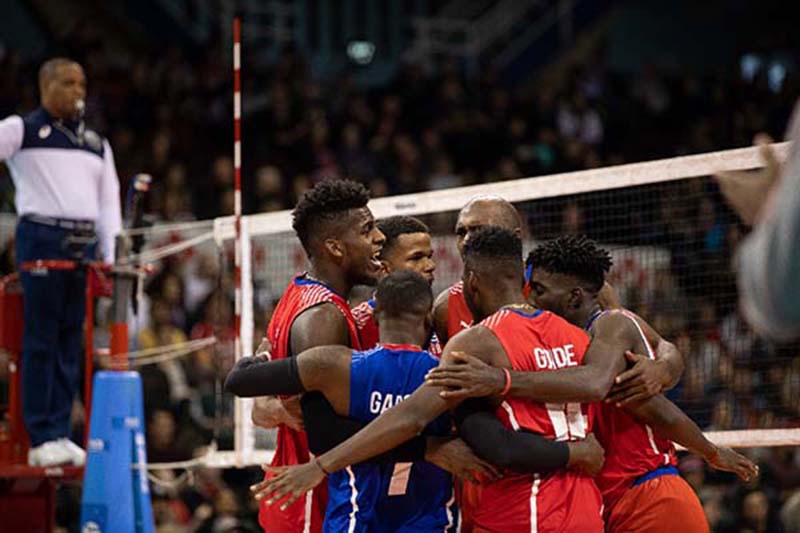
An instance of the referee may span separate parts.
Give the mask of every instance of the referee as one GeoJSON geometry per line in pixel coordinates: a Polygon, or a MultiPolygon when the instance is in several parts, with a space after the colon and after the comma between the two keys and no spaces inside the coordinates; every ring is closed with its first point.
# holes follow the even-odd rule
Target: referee
{"type": "MultiPolygon", "coordinates": [[[[92,260],[99,256],[109,263],[114,259],[114,238],[121,228],[119,185],[111,148],[108,142],[93,131],[85,128],[83,120],[86,92],[86,80],[82,67],[70,59],[56,58],[45,62],[38,73],[42,107],[23,117],[13,115],[0,122],[0,157],[9,167],[16,191],[15,203],[19,218],[16,234],[17,268],[23,263],[38,260],[92,260]]],[[[85,268],[73,270],[38,269],[20,272],[24,296],[22,391],[23,418],[31,441],[28,462],[31,466],[50,466],[60,464],[83,465],[86,452],[69,440],[71,407],[78,386],[85,300],[85,268]]]]}

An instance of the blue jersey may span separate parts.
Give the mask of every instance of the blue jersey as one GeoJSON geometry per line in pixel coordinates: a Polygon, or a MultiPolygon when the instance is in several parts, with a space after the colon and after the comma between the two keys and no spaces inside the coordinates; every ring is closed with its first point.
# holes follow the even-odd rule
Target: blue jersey
{"type": "MultiPolygon", "coordinates": [[[[457,516],[454,506],[453,481],[449,473],[425,461],[410,463],[379,464],[372,462],[365,462],[335,473],[329,477],[329,497],[324,526],[324,532],[442,532],[454,527],[457,516]]],[[[428,371],[438,365],[438,359],[417,347],[404,345],[379,345],[369,351],[353,351],[350,378],[350,417],[368,423],[410,395],[422,384],[428,371]]],[[[443,415],[426,427],[425,435],[448,435],[452,426],[449,415],[443,415]]]]}

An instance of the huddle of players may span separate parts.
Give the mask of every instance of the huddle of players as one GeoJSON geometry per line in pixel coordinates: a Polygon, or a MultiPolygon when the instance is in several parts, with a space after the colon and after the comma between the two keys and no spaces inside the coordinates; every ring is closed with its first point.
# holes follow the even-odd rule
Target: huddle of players
{"type": "Polygon", "coordinates": [[[252,488],[262,503],[258,519],[265,531],[440,531],[460,526],[453,502],[459,502],[462,531],[603,531],[636,531],[708,531],[703,511],[691,488],[677,475],[673,440],[702,456],[715,468],[732,471],[747,479],[756,475],[756,467],[745,457],[709,443],[691,420],[657,391],[676,384],[683,366],[679,353],[640,318],[624,310],[601,310],[597,300],[611,263],[608,254],[586,238],[563,237],[537,247],[527,260],[530,279],[524,280],[520,220],[512,205],[498,198],[476,198],[461,210],[456,228],[457,244],[464,262],[463,279],[434,300],[430,288],[435,267],[430,236],[424,224],[410,217],[393,217],[375,226],[364,187],[349,181],[322,182],[304,196],[294,210],[294,227],[311,261],[311,270],[293,278],[277,307],[267,332],[268,352],[239,362],[229,376],[225,387],[239,396],[299,395],[305,432],[295,430],[300,418],[291,399],[263,400],[253,417],[279,426],[276,456],[263,481],[252,488]],[[649,355],[637,361],[638,377],[616,392],[626,405],[601,403],[627,365],[626,351],[649,355]],[[381,279],[374,297],[351,311],[345,298],[354,285],[381,279]],[[454,484],[451,473],[465,482],[454,484]]]}

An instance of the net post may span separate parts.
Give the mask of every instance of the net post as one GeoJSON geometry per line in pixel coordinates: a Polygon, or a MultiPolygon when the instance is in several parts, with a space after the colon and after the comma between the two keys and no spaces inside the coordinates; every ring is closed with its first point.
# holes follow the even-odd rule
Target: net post
{"type": "MultiPolygon", "coordinates": [[[[253,309],[252,260],[252,246],[248,221],[245,217],[241,223],[241,243],[242,247],[241,266],[241,313],[240,328],[241,338],[240,353],[241,357],[251,357],[253,350],[252,343],[255,319],[253,309]]],[[[244,464],[251,455],[255,447],[253,426],[249,422],[252,412],[253,400],[249,398],[236,398],[235,419],[235,447],[237,464],[244,464]]]]}

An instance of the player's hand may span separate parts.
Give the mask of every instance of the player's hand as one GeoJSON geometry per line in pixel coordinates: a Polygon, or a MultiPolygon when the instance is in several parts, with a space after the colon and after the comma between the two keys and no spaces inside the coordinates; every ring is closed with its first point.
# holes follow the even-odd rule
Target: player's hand
{"type": "Polygon", "coordinates": [[[214,510],[212,506],[206,503],[205,503],[198,506],[194,513],[192,518],[198,523],[202,523],[209,518],[214,515],[214,510]]]}
{"type": "Polygon", "coordinates": [[[300,401],[301,395],[297,395],[284,399],[280,399],[283,409],[281,416],[281,422],[295,431],[304,431],[304,425],[300,401]]]}
{"type": "Polygon", "coordinates": [[[502,369],[490,366],[479,359],[463,352],[452,352],[435,368],[428,372],[426,376],[426,385],[445,388],[439,395],[446,399],[462,399],[498,395],[503,391],[505,383],[505,375],[502,369]]]}
{"type": "Polygon", "coordinates": [[[646,356],[627,351],[625,355],[628,362],[633,363],[632,367],[617,376],[614,385],[605,400],[606,403],[612,403],[619,407],[642,401],[659,394],[663,391],[665,383],[669,382],[671,376],[665,362],[651,359],[646,356]]]}
{"type": "Polygon", "coordinates": [[[568,442],[569,450],[569,457],[568,468],[581,471],[588,475],[593,477],[598,475],[604,464],[604,450],[593,434],[589,434],[584,440],[568,442]]]}
{"type": "Polygon", "coordinates": [[[271,397],[259,397],[254,399],[253,410],[252,408],[251,418],[254,425],[267,429],[271,429],[276,427],[281,424],[280,414],[284,409],[279,398],[271,397]]]}
{"type": "Polygon", "coordinates": [[[429,462],[451,473],[456,477],[467,480],[474,484],[486,483],[498,479],[501,475],[494,466],[476,456],[468,445],[461,438],[445,437],[428,437],[425,458],[429,462]]]}
{"type": "Polygon", "coordinates": [[[262,339],[253,356],[265,362],[271,360],[271,351],[272,347],[270,342],[267,337],[262,337],[262,339]]]}
{"type": "Polygon", "coordinates": [[[252,412],[252,420],[255,425],[267,429],[271,429],[283,424],[297,431],[302,431],[304,428],[301,409],[298,395],[284,400],[274,397],[260,397],[255,399],[252,412]]]}
{"type": "Polygon", "coordinates": [[[743,481],[748,482],[756,478],[759,473],[759,468],[755,463],[745,456],[736,452],[728,447],[717,447],[714,454],[706,458],[706,460],[712,468],[718,470],[732,472],[738,475],[743,481]]]}
{"type": "Polygon", "coordinates": [[[313,459],[311,462],[300,465],[275,467],[265,465],[261,467],[264,471],[273,475],[268,479],[249,487],[257,501],[268,498],[266,503],[270,506],[283,500],[280,509],[284,510],[301,496],[316,486],[325,478],[325,474],[313,459]]]}

